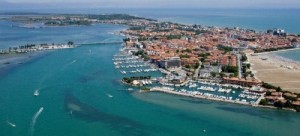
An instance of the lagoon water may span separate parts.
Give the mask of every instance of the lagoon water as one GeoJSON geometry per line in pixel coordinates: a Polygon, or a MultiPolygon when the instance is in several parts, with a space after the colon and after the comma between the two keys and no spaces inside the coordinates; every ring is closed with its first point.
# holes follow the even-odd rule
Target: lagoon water
{"type": "MultiPolygon", "coordinates": [[[[300,115],[297,113],[279,110],[255,108],[251,107],[182,97],[159,93],[150,93],[142,94],[135,91],[131,92],[127,91],[128,87],[120,83],[121,75],[119,71],[115,69],[112,61],[113,55],[118,53],[121,46],[117,44],[105,45],[90,44],[71,49],[46,52],[43,57],[31,61],[9,70],[0,77],[0,136],[7,136],[54,136],[64,136],[68,135],[77,136],[97,136],[101,135],[114,136],[156,136],[167,135],[171,136],[194,135],[206,135],[213,136],[222,135],[226,136],[241,135],[253,136],[260,135],[266,136],[283,135],[297,135],[300,123],[300,115]],[[40,94],[37,98],[32,95],[37,88],[40,94]],[[9,126],[8,121],[14,123],[16,127],[9,126]],[[35,124],[31,124],[34,118],[35,124]],[[42,106],[43,110],[39,112],[42,106]]],[[[121,26],[105,25],[98,25],[87,27],[73,27],[35,29],[19,28],[12,28],[2,29],[7,22],[0,21],[1,27],[0,32],[14,33],[0,40],[0,46],[5,48],[10,44],[14,45],[35,42],[66,42],[70,40],[81,43],[94,43],[106,41],[121,41],[123,37],[109,33],[126,28],[121,26]],[[12,39],[4,41],[10,37],[12,39]]]]}
{"type": "Polygon", "coordinates": [[[186,8],[174,8],[171,7],[167,8],[141,8],[143,9],[135,8],[115,8],[100,8],[78,9],[44,9],[36,10],[38,9],[26,10],[22,9],[18,10],[11,10],[11,12],[32,12],[55,13],[83,13],[98,14],[109,13],[107,14],[116,13],[129,14],[144,17],[152,18],[161,20],[166,21],[171,21],[180,23],[193,24],[198,24],[206,26],[229,27],[236,27],[252,29],[265,32],[268,29],[280,28],[285,30],[289,33],[293,33],[300,34],[300,29],[299,25],[300,21],[300,9],[236,9],[208,9],[186,8]]]}
{"type": "Polygon", "coordinates": [[[65,44],[69,41],[73,41],[76,44],[96,43],[98,42],[121,41],[123,39],[112,39],[116,37],[108,37],[107,33],[112,33],[117,32],[121,29],[125,29],[126,27],[119,26],[105,25],[95,25],[91,27],[87,26],[79,26],[57,27],[48,27],[36,29],[23,27],[20,23],[14,23],[7,21],[0,21],[0,49],[6,49],[9,47],[17,47],[22,45],[31,44],[36,44],[47,43],[49,44],[54,43],[58,44],[61,43],[65,44]]]}

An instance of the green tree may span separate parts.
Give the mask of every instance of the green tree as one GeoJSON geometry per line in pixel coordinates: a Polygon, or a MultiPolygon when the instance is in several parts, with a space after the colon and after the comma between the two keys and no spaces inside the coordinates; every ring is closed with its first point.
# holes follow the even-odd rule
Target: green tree
{"type": "Polygon", "coordinates": [[[190,69],[192,67],[189,65],[187,65],[184,67],[190,69]]]}
{"type": "Polygon", "coordinates": [[[221,79],[222,78],[226,75],[222,72],[220,74],[221,79]]]}
{"type": "Polygon", "coordinates": [[[282,91],[281,87],[277,87],[276,90],[278,92],[282,92],[282,91]]]}
{"type": "Polygon", "coordinates": [[[223,50],[225,54],[226,53],[234,50],[233,49],[233,48],[229,46],[227,46],[219,45],[218,48],[219,50],[223,50]]]}
{"type": "Polygon", "coordinates": [[[262,85],[262,87],[269,89],[276,89],[278,88],[268,83],[263,82],[262,85]]]}
{"type": "Polygon", "coordinates": [[[214,77],[216,77],[217,73],[215,72],[211,72],[211,76],[214,77]]]}
{"type": "Polygon", "coordinates": [[[250,64],[246,64],[246,66],[249,70],[251,66],[250,64]]]}
{"type": "Polygon", "coordinates": [[[259,104],[263,105],[267,105],[268,104],[268,100],[266,99],[262,99],[259,104]]]}
{"type": "Polygon", "coordinates": [[[272,93],[273,92],[267,91],[266,94],[266,96],[270,96],[272,93]]]}
{"type": "Polygon", "coordinates": [[[200,61],[203,62],[207,59],[205,58],[201,58],[200,61]]]}
{"type": "Polygon", "coordinates": [[[178,57],[183,58],[189,58],[190,56],[186,54],[182,54],[178,57]]]}
{"type": "Polygon", "coordinates": [[[242,55],[241,60],[244,61],[242,62],[247,61],[247,59],[248,59],[246,55],[244,55],[246,54],[242,55]]]}
{"type": "Polygon", "coordinates": [[[280,101],[278,101],[274,103],[274,106],[280,108],[282,108],[284,105],[285,104],[280,101]]]}
{"type": "Polygon", "coordinates": [[[242,72],[245,73],[246,73],[247,69],[246,66],[242,66],[242,72]]]}
{"type": "Polygon", "coordinates": [[[238,70],[238,67],[234,66],[222,66],[222,71],[224,72],[231,73],[235,73],[236,72],[237,74],[238,70]]]}
{"type": "Polygon", "coordinates": [[[236,72],[234,72],[234,77],[237,77],[238,75],[238,73],[236,72]]]}
{"type": "Polygon", "coordinates": [[[144,36],[140,37],[139,36],[138,41],[146,41],[148,39],[144,36]]]}
{"type": "Polygon", "coordinates": [[[123,41],[126,42],[130,41],[130,38],[124,38],[123,41]]]}
{"type": "Polygon", "coordinates": [[[181,37],[181,35],[168,35],[166,38],[170,40],[171,39],[180,39],[181,37]]]}
{"type": "Polygon", "coordinates": [[[198,63],[197,62],[194,66],[194,69],[197,69],[198,68],[200,64],[198,63]]]}
{"type": "Polygon", "coordinates": [[[183,52],[186,52],[191,53],[193,51],[189,49],[185,49],[187,50],[183,50],[183,52]]]}
{"type": "Polygon", "coordinates": [[[284,105],[285,107],[289,107],[289,108],[293,107],[292,102],[289,100],[288,99],[284,105]]]}
{"type": "Polygon", "coordinates": [[[295,107],[295,110],[298,112],[300,112],[300,106],[296,106],[298,107],[295,107]]]}
{"type": "Polygon", "coordinates": [[[66,44],[71,45],[75,44],[74,43],[73,41],[70,41],[66,44]]]}

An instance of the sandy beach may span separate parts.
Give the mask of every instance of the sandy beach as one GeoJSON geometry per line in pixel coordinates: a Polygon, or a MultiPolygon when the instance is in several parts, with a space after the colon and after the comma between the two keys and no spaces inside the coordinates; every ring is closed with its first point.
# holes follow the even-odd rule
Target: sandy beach
{"type": "Polygon", "coordinates": [[[276,86],[280,86],[282,89],[294,92],[300,93],[300,63],[290,60],[284,58],[276,55],[272,53],[259,53],[261,54],[249,55],[248,53],[248,59],[251,64],[251,68],[256,78],[260,79],[262,81],[272,84],[276,86]]]}

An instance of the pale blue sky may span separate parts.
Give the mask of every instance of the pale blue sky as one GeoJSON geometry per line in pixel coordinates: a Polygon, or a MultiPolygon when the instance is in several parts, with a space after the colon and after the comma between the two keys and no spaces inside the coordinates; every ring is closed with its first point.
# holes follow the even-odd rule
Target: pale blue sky
{"type": "Polygon", "coordinates": [[[157,7],[164,8],[176,8],[180,7],[189,8],[189,7],[194,8],[300,8],[300,0],[0,0],[0,8],[3,7],[7,8],[11,7],[18,8],[35,8],[40,7],[38,8],[49,7],[66,7],[66,8],[70,7],[87,8],[107,7],[111,7],[120,8],[118,7],[127,8],[149,7],[151,8],[157,7]]]}

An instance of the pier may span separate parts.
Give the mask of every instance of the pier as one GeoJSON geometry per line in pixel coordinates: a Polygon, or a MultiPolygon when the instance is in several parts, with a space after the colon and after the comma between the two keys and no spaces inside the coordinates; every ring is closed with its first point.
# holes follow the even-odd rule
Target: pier
{"type": "Polygon", "coordinates": [[[228,99],[212,97],[211,95],[205,94],[201,94],[193,92],[188,91],[186,92],[182,91],[176,92],[178,91],[174,91],[170,88],[162,87],[154,87],[150,89],[150,92],[160,92],[164,93],[177,95],[182,96],[190,97],[194,98],[205,99],[209,100],[225,102],[232,103],[240,104],[245,105],[254,105],[256,104],[252,104],[248,102],[239,101],[235,100],[228,100],[228,99]]]}
{"type": "Polygon", "coordinates": [[[136,56],[133,56],[129,54],[117,54],[119,55],[114,55],[114,58],[112,59],[114,62],[115,67],[116,69],[120,69],[120,71],[123,75],[130,74],[146,73],[155,72],[159,70],[157,69],[153,66],[152,65],[145,62],[140,58],[136,56]]]}
{"type": "Polygon", "coordinates": [[[67,44],[28,44],[23,46],[15,47],[9,47],[9,49],[4,49],[0,50],[0,54],[4,54],[17,53],[26,53],[40,51],[50,50],[67,49],[78,47],[72,43],[74,42],[70,42],[67,44]]]}
{"type": "Polygon", "coordinates": [[[82,45],[108,45],[119,44],[123,44],[123,42],[100,42],[96,43],[91,43],[79,44],[82,45]]]}

